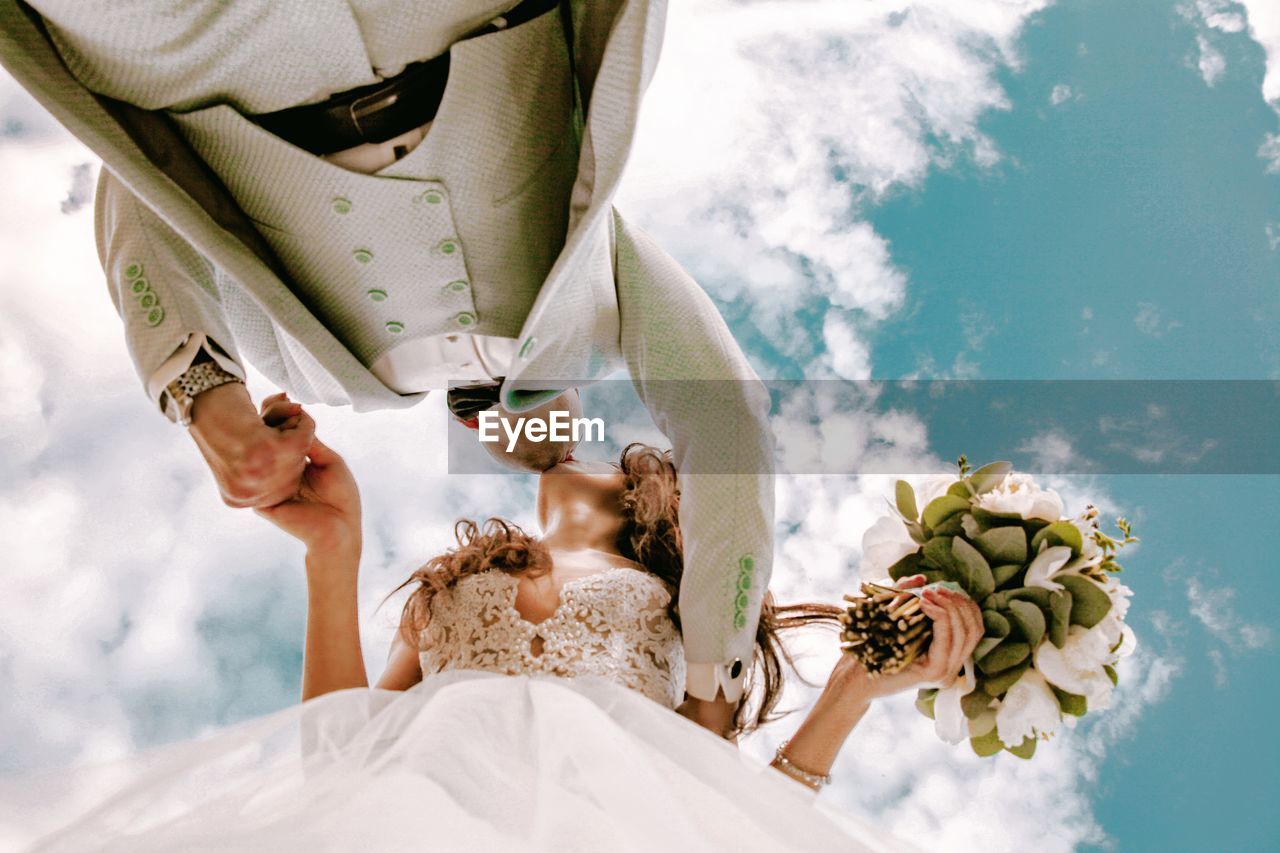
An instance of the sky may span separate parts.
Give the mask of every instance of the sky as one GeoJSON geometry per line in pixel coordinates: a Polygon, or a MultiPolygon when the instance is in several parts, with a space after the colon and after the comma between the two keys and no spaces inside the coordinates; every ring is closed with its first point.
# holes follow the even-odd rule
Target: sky
{"type": "MultiPolygon", "coordinates": [[[[1152,0],[928,0],[905,2],[687,0],[670,8],[667,38],[618,205],[683,263],[714,298],[762,377],[796,379],[1280,380],[1280,3],[1152,0]]],[[[93,157],[0,74],[0,551],[5,588],[0,598],[0,772],[14,772],[92,760],[208,731],[297,701],[304,607],[300,549],[250,514],[225,509],[188,438],[149,409],[129,362],[92,246],[93,157]]],[[[1280,749],[1265,728],[1280,696],[1268,584],[1279,566],[1270,540],[1280,496],[1274,475],[1114,475],[1090,465],[1095,450],[1068,432],[1046,430],[1004,454],[1023,469],[1044,471],[1074,510],[1089,502],[1132,518],[1142,542],[1124,559],[1140,650],[1125,663],[1115,706],[1041,748],[1033,761],[978,758],[940,742],[905,697],[878,705],[849,740],[826,798],[930,848],[991,851],[1264,849],[1280,835],[1275,775],[1280,749]]],[[[501,514],[532,526],[533,478],[450,474],[439,452],[449,427],[439,398],[404,413],[315,412],[323,438],[348,458],[363,488],[367,522],[361,593],[369,667],[379,667],[396,608],[375,605],[424,558],[446,546],[455,516],[501,514]]],[[[779,479],[775,591],[781,599],[836,598],[855,584],[862,532],[882,513],[891,476],[792,476],[779,479]]],[[[940,468],[963,451],[917,417],[852,398],[822,412],[826,423],[866,453],[888,446],[915,471],[940,468]]],[[[799,720],[794,716],[743,745],[764,759],[799,720]]],[[[1137,438],[1158,451],[1173,439],[1158,424],[1140,424],[1137,438]]],[[[835,652],[814,645],[804,671],[819,678],[835,652]]],[[[813,693],[796,688],[787,700],[800,707],[813,693]]],[[[255,396],[275,390],[253,375],[255,396]]]]}

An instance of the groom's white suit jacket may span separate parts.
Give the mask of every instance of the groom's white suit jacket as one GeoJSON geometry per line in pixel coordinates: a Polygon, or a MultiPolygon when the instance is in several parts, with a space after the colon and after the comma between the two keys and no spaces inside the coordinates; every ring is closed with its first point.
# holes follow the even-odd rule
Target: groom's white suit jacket
{"type": "MultiPolygon", "coordinates": [[[[567,214],[567,236],[518,325],[518,352],[504,372],[503,403],[512,410],[526,409],[561,389],[605,376],[624,363],[655,422],[671,442],[681,478],[685,568],[679,599],[691,694],[710,699],[721,686],[732,700],[741,691],[741,674],[751,658],[759,612],[772,564],[773,482],[767,395],[708,297],[664,251],[618,215],[611,205],[634,137],[640,101],[659,57],[665,18],[663,0],[572,0],[575,67],[585,117],[567,214]]],[[[0,58],[13,77],[105,162],[98,197],[99,249],[137,369],[146,382],[193,332],[208,334],[236,361],[244,357],[300,401],[350,405],[358,411],[414,405],[424,394],[398,394],[376,377],[353,350],[300,294],[273,247],[224,184],[216,179],[168,115],[91,92],[67,69],[38,15],[23,2],[0,0],[0,58]],[[116,244],[158,246],[163,277],[148,269],[145,294],[137,283],[151,255],[115,250],[116,244]]],[[[462,104],[485,95],[463,76],[450,77],[448,97],[462,104]]],[[[511,145],[493,128],[467,141],[478,148],[511,145]]]]}

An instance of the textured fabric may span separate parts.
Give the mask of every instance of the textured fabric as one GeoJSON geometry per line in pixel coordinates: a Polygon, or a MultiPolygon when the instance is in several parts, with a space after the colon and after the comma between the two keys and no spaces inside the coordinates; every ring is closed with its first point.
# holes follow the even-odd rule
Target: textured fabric
{"type": "Polygon", "coordinates": [[[568,61],[559,15],[551,12],[521,26],[454,45],[448,90],[425,140],[401,160],[374,175],[364,175],[332,165],[273,136],[225,105],[173,117],[180,129],[274,249],[301,301],[367,366],[409,339],[452,333],[516,337],[563,242],[577,156],[572,125],[568,61]],[[505,143],[476,150],[470,140],[502,139],[505,143]]]}
{"type": "Polygon", "coordinates": [[[514,4],[511,0],[237,0],[233,4],[222,0],[35,0],[31,3],[50,23],[50,34],[74,75],[89,89],[149,109],[191,110],[223,102],[247,113],[263,113],[312,102],[398,74],[407,64],[441,54],[453,43],[514,4]],[[323,50],[297,51],[298,44],[325,46],[323,50]]]}
{"type": "MultiPolygon", "coordinates": [[[[660,0],[573,0],[574,56],[584,114],[576,176],[569,197],[567,237],[521,326],[519,352],[504,372],[503,405],[518,412],[536,399],[525,392],[569,387],[607,375],[620,365],[623,348],[640,393],[680,459],[686,563],[680,599],[687,661],[729,666],[735,657],[748,661],[759,603],[767,584],[772,556],[772,485],[764,475],[699,474],[699,458],[713,471],[725,471],[724,447],[738,447],[749,465],[757,456],[764,471],[769,455],[769,434],[754,376],[710,301],[667,255],[614,215],[612,202],[635,132],[640,101],[659,57],[666,7],[660,0]],[[699,406],[666,379],[682,376],[747,380],[713,407],[699,406]]],[[[128,286],[126,257],[106,265],[109,282],[126,327],[131,354],[144,377],[196,332],[205,332],[301,401],[352,405],[357,411],[413,405],[422,395],[400,395],[385,386],[291,290],[238,205],[208,176],[163,115],[96,98],[70,76],[38,26],[15,0],[0,0],[0,59],[17,80],[105,162],[100,193],[121,206],[115,217],[137,216],[157,245],[172,245],[191,279],[151,283],[162,305],[178,308],[156,327],[145,326],[122,289],[128,286]]],[[[486,137],[456,141],[461,150],[509,149],[515,142],[496,125],[486,137]]]]}
{"type": "Polygon", "coordinates": [[[29,849],[46,853],[213,851],[375,851],[609,853],[726,853],[799,853],[903,850],[904,846],[816,799],[803,786],[741,753],[734,746],[632,690],[598,677],[567,679],[456,671],[432,675],[407,692],[343,690],[196,741],[160,748],[118,763],[0,784],[0,834],[16,839],[57,826],[61,831],[29,849]]]}
{"type": "Polygon", "coordinates": [[[680,634],[667,612],[672,594],[658,577],[630,567],[618,567],[564,582],[559,605],[551,616],[535,624],[523,618],[516,607],[518,577],[494,570],[464,577],[432,598],[430,620],[422,633],[420,661],[425,674],[465,668],[513,675],[545,674],[564,678],[603,676],[672,709],[683,701],[685,677],[680,634]]]}

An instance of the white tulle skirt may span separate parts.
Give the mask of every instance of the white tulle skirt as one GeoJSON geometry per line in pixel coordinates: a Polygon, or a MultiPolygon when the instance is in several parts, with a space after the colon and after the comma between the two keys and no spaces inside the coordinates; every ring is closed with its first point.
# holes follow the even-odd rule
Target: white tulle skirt
{"type": "Polygon", "coordinates": [[[0,783],[0,846],[46,851],[401,851],[854,851],[903,849],[901,843],[865,828],[819,801],[807,790],[650,699],[603,680],[511,677],[475,672],[452,672],[430,677],[410,691],[347,690],[218,732],[210,737],[154,749],[112,764],[0,783]]]}

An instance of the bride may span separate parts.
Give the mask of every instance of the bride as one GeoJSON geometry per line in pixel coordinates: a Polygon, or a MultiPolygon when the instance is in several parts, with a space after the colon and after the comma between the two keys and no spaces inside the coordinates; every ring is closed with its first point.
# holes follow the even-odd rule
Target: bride
{"type": "MultiPolygon", "coordinates": [[[[457,547],[428,561],[403,585],[411,588],[385,671],[371,690],[360,644],[356,587],[361,541],[361,507],[356,483],[341,457],[317,439],[299,496],[260,514],[305,544],[308,597],[302,704],[203,739],[150,750],[120,763],[27,781],[19,792],[30,827],[40,812],[63,827],[35,844],[37,850],[585,850],[890,850],[903,845],[814,799],[846,737],[875,697],[953,678],[983,632],[977,607],[962,595],[934,589],[923,593],[923,609],[934,621],[935,641],[926,657],[897,675],[871,679],[852,657],[843,655],[804,722],[768,767],[737,752],[735,738],[772,719],[789,658],[778,634],[809,624],[836,624],[837,608],[825,605],[763,606],[750,691],[722,738],[681,717],[684,656],[674,598],[682,566],[676,474],[668,454],[636,444],[624,450],[619,465],[566,461],[541,474],[537,502],[541,539],[501,519],[456,524],[457,547]]],[[[264,401],[264,417],[276,423],[305,415],[281,395],[264,401]]]]}

